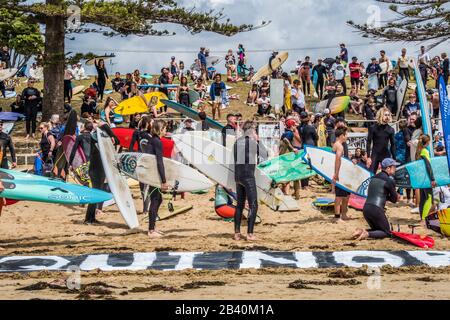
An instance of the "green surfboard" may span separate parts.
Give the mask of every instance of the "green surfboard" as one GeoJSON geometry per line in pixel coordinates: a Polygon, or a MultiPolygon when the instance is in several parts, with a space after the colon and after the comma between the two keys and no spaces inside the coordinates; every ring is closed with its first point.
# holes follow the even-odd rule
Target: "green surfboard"
{"type": "Polygon", "coordinates": [[[288,153],[260,164],[258,167],[266,174],[276,183],[288,183],[288,182],[306,179],[316,175],[316,172],[307,164],[303,161],[304,151],[301,151],[296,154],[294,153],[288,153]]]}

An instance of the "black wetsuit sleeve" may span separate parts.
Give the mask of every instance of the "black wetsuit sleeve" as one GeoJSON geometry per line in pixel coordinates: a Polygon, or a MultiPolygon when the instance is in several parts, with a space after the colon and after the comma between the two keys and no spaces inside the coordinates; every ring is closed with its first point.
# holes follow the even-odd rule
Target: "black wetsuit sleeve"
{"type": "Polygon", "coordinates": [[[391,155],[394,160],[396,160],[396,153],[395,136],[395,132],[393,128],[390,129],[392,129],[389,136],[390,144],[391,155]]]}
{"type": "Polygon", "coordinates": [[[158,139],[154,138],[153,140],[154,142],[153,146],[157,163],[157,169],[162,182],[162,183],[166,183],[166,179],[164,166],[163,159],[163,153],[162,142],[158,139]]]}
{"type": "Polygon", "coordinates": [[[261,163],[267,160],[269,156],[268,151],[264,145],[265,144],[259,143],[257,143],[258,156],[258,160],[260,164],[261,163]]]}
{"type": "Polygon", "coordinates": [[[388,200],[393,203],[396,203],[398,199],[395,182],[392,179],[388,178],[388,179],[385,186],[387,190],[387,200],[388,200]]]}
{"type": "Polygon", "coordinates": [[[409,143],[407,142],[411,141],[411,135],[410,130],[406,129],[403,130],[404,138],[405,143],[409,143]]]}
{"type": "Polygon", "coordinates": [[[129,151],[132,152],[133,152],[134,148],[135,145],[138,140],[138,132],[136,129],[133,133],[129,148],[129,151]]]}
{"type": "Polygon", "coordinates": [[[69,165],[72,165],[76,152],[79,146],[81,141],[82,135],[78,135],[76,139],[70,155],[69,161],[69,165]]]}
{"type": "Polygon", "coordinates": [[[226,146],[226,134],[227,136],[226,131],[227,130],[225,126],[222,130],[222,145],[225,146],[226,146]]]}
{"type": "Polygon", "coordinates": [[[435,181],[434,174],[432,169],[431,164],[428,159],[422,156],[421,158],[424,160],[426,168],[426,170],[430,179],[432,182],[435,181]]]}
{"type": "Polygon", "coordinates": [[[114,141],[114,145],[116,146],[120,144],[120,142],[118,138],[111,129],[109,125],[105,124],[101,126],[101,129],[107,133],[114,141]]]}
{"type": "Polygon", "coordinates": [[[373,137],[373,128],[376,126],[370,126],[368,132],[367,145],[366,149],[367,157],[370,157],[371,155],[371,148],[373,137]]]}
{"type": "Polygon", "coordinates": [[[9,136],[8,138],[7,145],[10,151],[13,164],[14,163],[16,163],[16,155],[14,145],[11,138],[9,136]]]}

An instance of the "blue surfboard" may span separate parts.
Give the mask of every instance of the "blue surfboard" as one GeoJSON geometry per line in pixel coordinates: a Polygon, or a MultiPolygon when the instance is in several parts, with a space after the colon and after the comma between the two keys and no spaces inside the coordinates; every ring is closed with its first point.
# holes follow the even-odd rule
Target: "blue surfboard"
{"type": "MultiPolygon", "coordinates": [[[[405,188],[422,189],[432,188],[430,179],[426,170],[425,162],[423,159],[418,161],[412,162],[398,168],[397,167],[395,178],[397,186],[405,188]]],[[[436,157],[431,159],[431,165],[437,186],[445,186],[450,184],[450,178],[449,169],[446,157],[436,157]]]]}

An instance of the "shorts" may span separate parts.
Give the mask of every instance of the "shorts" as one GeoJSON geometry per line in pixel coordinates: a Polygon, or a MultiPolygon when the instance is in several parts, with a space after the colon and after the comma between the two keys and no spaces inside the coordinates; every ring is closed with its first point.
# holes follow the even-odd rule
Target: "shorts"
{"type": "Polygon", "coordinates": [[[220,96],[215,96],[214,99],[214,103],[220,103],[221,105],[222,101],[222,97],[220,96]]]}
{"type": "Polygon", "coordinates": [[[351,78],[351,85],[353,85],[358,86],[360,82],[360,78],[351,78]]]}
{"type": "Polygon", "coordinates": [[[335,186],[335,193],[336,197],[343,197],[341,198],[349,197],[350,195],[350,193],[342,189],[337,186],[335,186]]]}

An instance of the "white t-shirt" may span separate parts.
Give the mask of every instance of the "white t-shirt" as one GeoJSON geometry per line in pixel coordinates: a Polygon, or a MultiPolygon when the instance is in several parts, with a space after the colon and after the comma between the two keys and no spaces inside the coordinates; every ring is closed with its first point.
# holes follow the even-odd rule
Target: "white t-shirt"
{"type": "Polygon", "coordinates": [[[267,110],[267,109],[270,105],[270,98],[268,97],[265,98],[261,97],[259,99],[258,97],[257,104],[261,106],[263,110],[267,110]]]}
{"type": "Polygon", "coordinates": [[[424,59],[424,61],[427,65],[431,60],[428,52],[426,52],[423,54],[419,53],[417,63],[419,63],[421,59],[424,59]]]}
{"type": "Polygon", "coordinates": [[[335,63],[332,68],[332,71],[334,75],[336,80],[340,80],[344,79],[345,75],[345,67],[341,64],[339,64],[335,63]]]}
{"type": "Polygon", "coordinates": [[[300,108],[304,108],[305,104],[305,97],[303,92],[300,88],[298,89],[294,88],[296,87],[292,87],[291,92],[291,98],[292,104],[299,106],[300,108]],[[297,94],[299,94],[298,99],[296,98],[297,94]]]}

